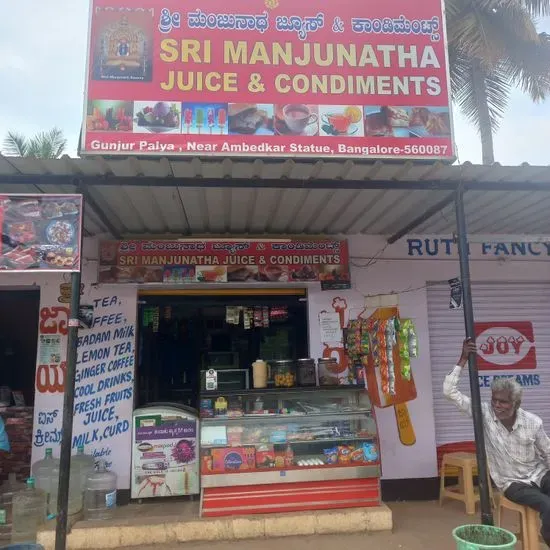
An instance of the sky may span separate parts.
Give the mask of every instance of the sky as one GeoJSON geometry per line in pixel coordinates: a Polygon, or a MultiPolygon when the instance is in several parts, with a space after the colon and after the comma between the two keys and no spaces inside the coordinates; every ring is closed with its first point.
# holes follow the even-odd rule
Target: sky
{"type": "MultiPolygon", "coordinates": [[[[38,0],[2,0],[0,4],[0,143],[8,131],[16,131],[28,135],[57,126],[62,129],[69,142],[68,154],[75,157],[82,116],[89,4],[88,0],[49,0],[45,2],[38,0]]],[[[544,104],[533,104],[527,96],[517,92],[512,95],[506,116],[495,138],[495,158],[502,164],[515,165],[525,162],[536,165],[550,165],[548,146],[550,139],[550,100],[544,104]]],[[[477,133],[470,123],[454,108],[455,134],[459,162],[481,163],[481,150],[477,133]]],[[[550,30],[549,22],[544,29],[550,30]]]]}

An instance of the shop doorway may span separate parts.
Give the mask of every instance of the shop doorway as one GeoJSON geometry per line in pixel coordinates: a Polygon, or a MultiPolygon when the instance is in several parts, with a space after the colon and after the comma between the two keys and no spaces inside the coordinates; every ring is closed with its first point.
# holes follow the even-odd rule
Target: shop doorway
{"type": "Polygon", "coordinates": [[[259,358],[266,360],[296,359],[309,356],[306,292],[302,289],[261,291],[247,289],[243,291],[191,294],[141,294],[139,309],[139,332],[136,406],[141,406],[154,402],[178,403],[198,408],[200,392],[205,390],[207,369],[216,369],[219,389],[244,390],[252,387],[252,363],[259,358]]]}
{"type": "MultiPolygon", "coordinates": [[[[34,385],[36,366],[39,310],[40,306],[40,291],[35,289],[27,290],[0,289],[0,387],[8,388],[18,396],[23,397],[25,405],[32,406],[34,402],[34,385]]],[[[11,405],[16,404],[12,399],[11,405]]]]}

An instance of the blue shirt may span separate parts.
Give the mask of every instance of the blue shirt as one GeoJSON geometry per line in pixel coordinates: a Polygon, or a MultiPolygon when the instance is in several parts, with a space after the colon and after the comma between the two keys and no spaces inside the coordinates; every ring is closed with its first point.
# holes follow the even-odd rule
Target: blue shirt
{"type": "Polygon", "coordinates": [[[10,446],[8,436],[5,430],[4,422],[1,416],[0,417],[0,451],[3,451],[10,452],[10,446]]]}

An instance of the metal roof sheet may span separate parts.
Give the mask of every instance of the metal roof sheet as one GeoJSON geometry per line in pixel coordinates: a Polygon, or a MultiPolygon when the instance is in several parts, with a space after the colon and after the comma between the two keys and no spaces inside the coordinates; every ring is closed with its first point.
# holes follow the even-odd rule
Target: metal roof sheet
{"type": "MultiPolygon", "coordinates": [[[[268,234],[369,234],[390,235],[412,222],[420,215],[448,197],[451,190],[460,183],[469,184],[465,199],[469,233],[535,233],[550,234],[550,218],[547,214],[550,200],[550,167],[525,165],[513,167],[494,166],[429,164],[338,161],[198,159],[76,158],[45,160],[29,158],[5,157],[0,156],[0,193],[84,193],[87,205],[84,223],[86,235],[111,233],[115,236],[139,235],[268,234]],[[492,190],[485,190],[485,183],[497,186],[492,190]]],[[[452,233],[455,229],[454,207],[451,202],[415,229],[415,233],[452,233]]]]}

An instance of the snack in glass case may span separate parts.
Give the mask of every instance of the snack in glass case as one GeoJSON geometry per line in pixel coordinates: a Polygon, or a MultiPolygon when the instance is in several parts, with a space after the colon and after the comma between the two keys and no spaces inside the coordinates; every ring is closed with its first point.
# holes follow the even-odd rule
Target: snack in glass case
{"type": "Polygon", "coordinates": [[[325,449],[324,448],[323,453],[326,459],[326,463],[329,464],[337,464],[338,462],[338,447],[334,447],[332,448],[325,449]]]}

